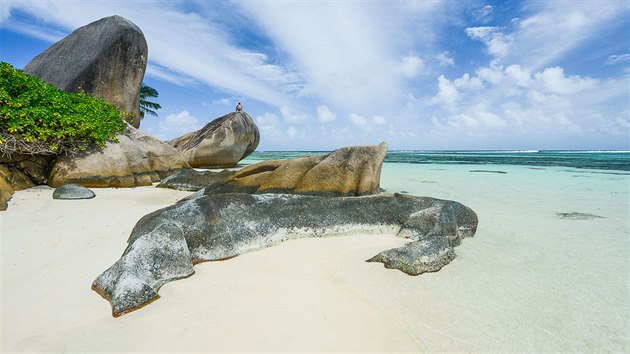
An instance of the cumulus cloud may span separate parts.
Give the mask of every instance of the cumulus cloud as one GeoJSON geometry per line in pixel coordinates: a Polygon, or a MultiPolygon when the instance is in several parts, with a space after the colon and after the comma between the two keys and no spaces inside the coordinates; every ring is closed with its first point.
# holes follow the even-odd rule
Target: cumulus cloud
{"type": "Polygon", "coordinates": [[[498,27],[471,27],[465,29],[466,33],[470,38],[482,41],[487,46],[488,53],[496,57],[505,57],[511,49],[514,38],[510,35],[503,34],[498,27]]]}
{"type": "Polygon", "coordinates": [[[416,56],[407,56],[403,57],[398,71],[404,76],[408,78],[412,78],[415,77],[424,70],[424,64],[423,60],[416,56]]]}
{"type": "Polygon", "coordinates": [[[439,65],[444,67],[449,66],[454,66],[455,62],[454,58],[451,57],[449,52],[445,51],[438,54],[434,57],[438,60],[439,65]]]}
{"type": "Polygon", "coordinates": [[[484,88],[483,83],[480,78],[476,77],[472,77],[466,72],[463,76],[454,80],[453,84],[457,89],[472,90],[479,90],[484,88]]]}
{"type": "Polygon", "coordinates": [[[437,95],[431,98],[430,102],[433,104],[440,104],[446,106],[444,107],[452,109],[455,105],[459,97],[459,93],[453,82],[448,79],[443,76],[445,75],[440,75],[438,78],[438,91],[437,95]]]}
{"type": "Polygon", "coordinates": [[[165,139],[171,139],[196,130],[201,127],[199,120],[195,117],[191,115],[188,111],[185,110],[178,113],[168,115],[158,123],[159,130],[155,133],[158,138],[165,139]]]}
{"type": "Polygon", "coordinates": [[[286,122],[297,123],[302,123],[307,121],[308,117],[304,114],[302,113],[285,106],[281,108],[281,113],[283,117],[283,118],[286,122]]]}
{"type": "Polygon", "coordinates": [[[561,94],[570,94],[575,93],[596,87],[597,85],[597,81],[589,77],[571,76],[565,76],[563,68],[557,67],[549,67],[551,68],[546,68],[541,72],[534,74],[535,79],[541,83],[549,92],[561,94]]]}
{"type": "Polygon", "coordinates": [[[353,113],[349,115],[349,118],[352,123],[358,126],[365,127],[368,125],[368,122],[364,117],[354,113],[353,113]]]}
{"type": "MultiPolygon", "coordinates": [[[[478,69],[474,76],[467,73],[452,80],[442,76],[438,79],[437,88],[438,94],[429,101],[436,109],[430,119],[435,136],[452,136],[456,132],[471,144],[478,140],[483,140],[493,136],[499,139],[504,136],[510,136],[515,141],[524,141],[533,136],[552,143],[558,140],[558,135],[576,137],[591,134],[599,134],[603,136],[618,136],[629,131],[624,124],[623,113],[614,113],[608,116],[597,113],[603,109],[612,112],[621,112],[627,109],[627,105],[620,105],[618,99],[627,96],[627,88],[630,78],[602,81],[587,76],[567,75],[563,68],[555,66],[532,72],[514,63],[506,68],[494,61],[489,66],[478,69]],[[479,81],[483,84],[484,90],[479,89],[479,81]],[[610,103],[614,107],[606,107],[610,103]]],[[[413,104],[423,104],[417,99],[413,104]]]]}
{"type": "Polygon", "coordinates": [[[336,118],[336,114],[330,111],[328,107],[324,105],[320,105],[318,106],[317,107],[317,111],[318,115],[317,117],[320,122],[327,122],[334,121],[336,118]]]}

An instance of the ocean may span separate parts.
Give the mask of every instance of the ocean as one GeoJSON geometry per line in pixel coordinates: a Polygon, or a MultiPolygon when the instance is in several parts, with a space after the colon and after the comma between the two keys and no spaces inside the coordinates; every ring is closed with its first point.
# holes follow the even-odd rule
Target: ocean
{"type": "MultiPolygon", "coordinates": [[[[504,352],[630,352],[630,240],[629,231],[630,209],[630,151],[389,151],[383,166],[380,186],[386,193],[404,193],[458,201],[472,208],[479,216],[479,227],[474,238],[466,239],[456,250],[457,258],[439,272],[413,277],[401,275],[381,291],[374,292],[364,282],[354,281],[350,275],[344,280],[353,284],[352,290],[364,294],[372,306],[397,313],[396,318],[427,352],[479,351],[504,352]],[[397,310],[402,302],[405,311],[397,310]]],[[[284,159],[323,153],[324,152],[256,152],[247,159],[246,164],[271,159],[284,159]]]]}
{"type": "MultiPolygon", "coordinates": [[[[465,164],[476,165],[484,164],[491,165],[517,165],[539,167],[557,166],[587,169],[596,169],[616,171],[630,171],[630,151],[593,151],[571,150],[517,150],[507,151],[503,150],[489,151],[450,151],[395,150],[389,151],[385,159],[385,163],[437,164],[435,165],[454,164],[461,165],[465,164]]],[[[311,155],[327,153],[327,151],[256,151],[247,159],[254,161],[277,159],[288,159],[311,155]]]]}

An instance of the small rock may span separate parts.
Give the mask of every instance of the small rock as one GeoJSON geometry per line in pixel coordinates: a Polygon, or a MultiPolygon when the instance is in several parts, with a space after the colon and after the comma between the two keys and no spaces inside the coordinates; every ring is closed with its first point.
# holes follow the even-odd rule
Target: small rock
{"type": "Polygon", "coordinates": [[[69,200],[78,199],[91,199],[95,197],[95,193],[91,190],[85,187],[75,184],[66,184],[56,189],[53,193],[53,199],[71,199],[69,200]]]}

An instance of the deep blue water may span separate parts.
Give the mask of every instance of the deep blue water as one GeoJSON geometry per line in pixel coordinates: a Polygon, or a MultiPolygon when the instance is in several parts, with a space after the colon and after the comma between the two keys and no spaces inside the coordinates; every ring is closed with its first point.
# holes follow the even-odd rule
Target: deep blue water
{"type": "MultiPolygon", "coordinates": [[[[565,151],[536,150],[532,151],[389,151],[384,162],[393,163],[432,164],[467,164],[516,165],[522,165],[540,167],[546,167],[550,166],[623,171],[630,171],[630,152],[626,151],[565,151]]],[[[271,151],[255,151],[248,159],[255,160],[288,159],[311,155],[328,153],[324,151],[295,151],[291,152],[271,151]]]]}

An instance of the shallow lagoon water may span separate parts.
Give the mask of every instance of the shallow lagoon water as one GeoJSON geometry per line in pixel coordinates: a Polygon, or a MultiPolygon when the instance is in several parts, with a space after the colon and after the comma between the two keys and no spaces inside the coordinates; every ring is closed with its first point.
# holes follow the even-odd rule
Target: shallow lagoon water
{"type": "MultiPolygon", "coordinates": [[[[476,237],[466,240],[456,250],[458,258],[439,272],[410,281],[405,292],[398,295],[411,306],[399,319],[413,331],[412,335],[427,351],[478,350],[506,351],[630,351],[629,256],[629,237],[628,233],[630,176],[605,173],[608,171],[558,167],[534,168],[526,166],[494,165],[429,165],[384,163],[381,185],[387,192],[403,192],[459,201],[476,211],[480,220],[476,237]],[[561,213],[580,213],[583,218],[565,218],[561,213]],[[426,321],[426,330],[414,323],[426,321]],[[474,170],[506,172],[469,172],[474,170]]],[[[389,306],[384,299],[374,299],[382,306],[389,306]]]]}

